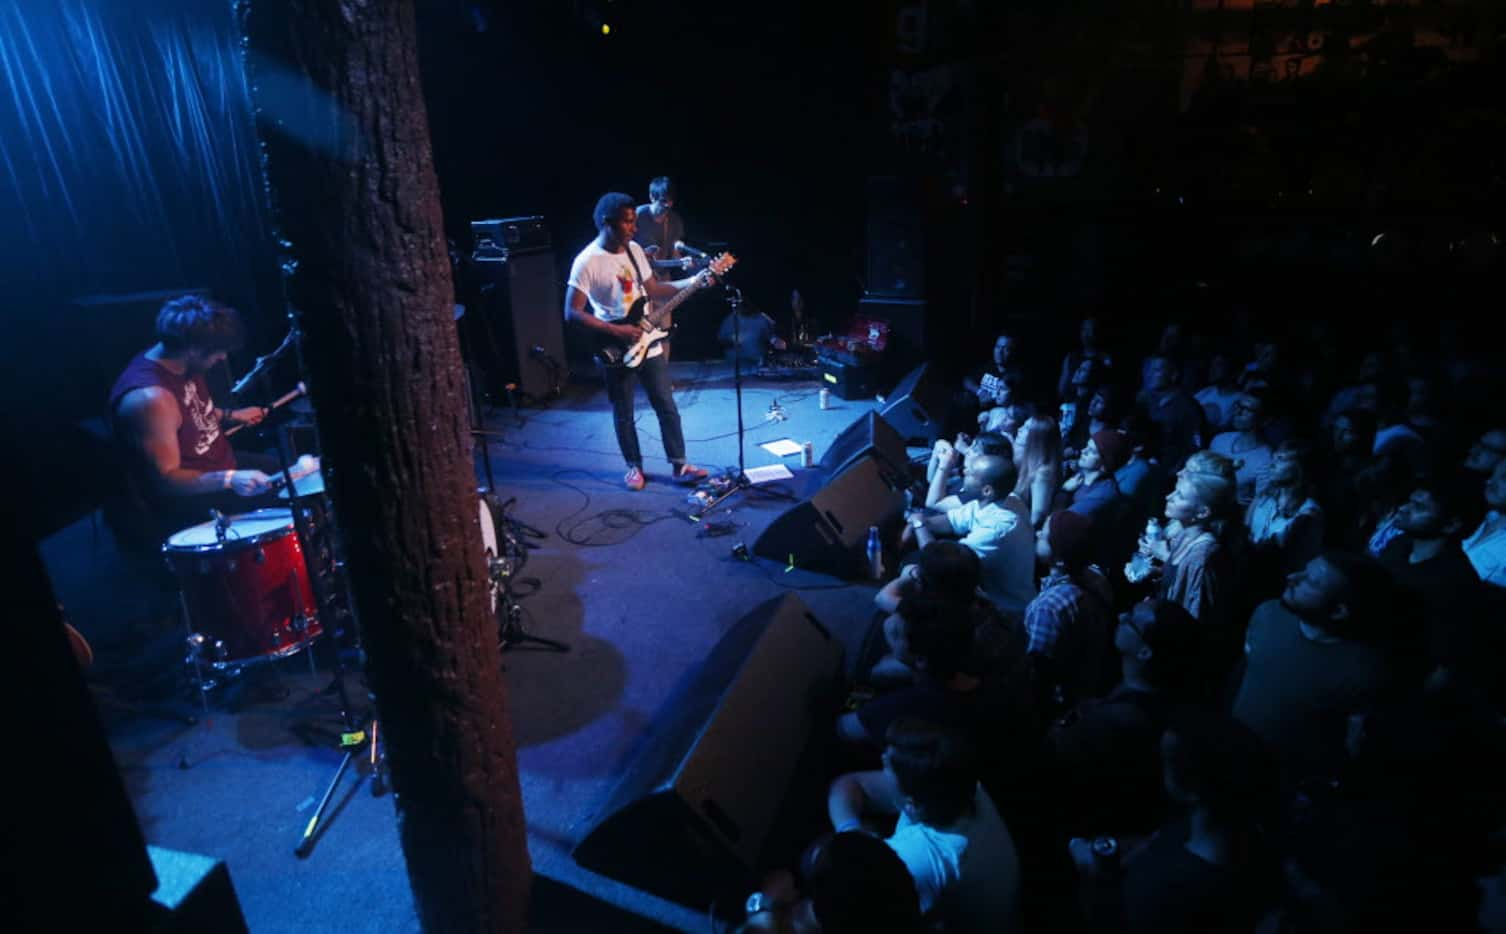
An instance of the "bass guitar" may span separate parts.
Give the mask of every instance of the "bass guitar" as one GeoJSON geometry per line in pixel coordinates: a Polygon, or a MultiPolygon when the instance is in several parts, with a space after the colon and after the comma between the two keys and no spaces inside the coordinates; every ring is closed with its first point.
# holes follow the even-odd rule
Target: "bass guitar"
{"type": "Polygon", "coordinates": [[[636,299],[625,317],[613,323],[633,325],[641,330],[640,336],[630,345],[625,347],[620,342],[609,339],[603,342],[596,352],[596,360],[604,366],[636,368],[646,359],[653,346],[672,335],[670,317],[675,308],[695,293],[716,281],[736,264],[737,258],[728,252],[718,256],[684,288],[662,304],[651,303],[646,295],[636,299]]]}

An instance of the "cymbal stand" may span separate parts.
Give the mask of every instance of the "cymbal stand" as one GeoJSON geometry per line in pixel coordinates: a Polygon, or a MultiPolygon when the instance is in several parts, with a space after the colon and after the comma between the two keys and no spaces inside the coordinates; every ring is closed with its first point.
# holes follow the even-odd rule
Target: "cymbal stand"
{"type": "MultiPolygon", "coordinates": [[[[333,690],[338,701],[341,728],[339,746],[344,754],[315,811],[305,826],[293,853],[302,859],[309,855],[325,822],[325,812],[346,770],[354,759],[364,751],[370,751],[374,795],[383,794],[385,760],[377,741],[378,721],[373,717],[367,727],[365,717],[356,719],[345,682],[345,662],[340,644],[342,608],[336,604],[334,585],[349,594],[332,503],[326,503],[325,523],[328,527],[330,558],[329,575],[308,568],[315,543],[309,514],[298,502],[297,487],[292,474],[291,438],[286,430],[277,433],[281,475],[288,493],[290,510],[319,611],[330,621],[333,646],[333,690]]],[[[304,362],[302,333],[298,309],[289,307],[290,341],[295,352],[300,374],[307,372],[304,362]]],[[[317,423],[315,442],[317,448],[317,423]]]]}

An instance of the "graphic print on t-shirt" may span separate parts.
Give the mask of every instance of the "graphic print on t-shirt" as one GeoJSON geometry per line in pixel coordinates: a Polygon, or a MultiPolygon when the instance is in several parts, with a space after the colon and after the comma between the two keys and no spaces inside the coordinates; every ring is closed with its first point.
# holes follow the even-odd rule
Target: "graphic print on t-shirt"
{"type": "Polygon", "coordinates": [[[634,293],[636,278],[629,267],[624,266],[617,272],[616,277],[622,296],[622,307],[625,311],[631,308],[636,299],[634,293]]]}
{"type": "Polygon", "coordinates": [[[219,436],[219,426],[214,417],[214,407],[208,398],[200,399],[197,381],[189,378],[184,384],[183,407],[189,414],[199,434],[194,444],[194,452],[198,457],[207,454],[219,436]]]}

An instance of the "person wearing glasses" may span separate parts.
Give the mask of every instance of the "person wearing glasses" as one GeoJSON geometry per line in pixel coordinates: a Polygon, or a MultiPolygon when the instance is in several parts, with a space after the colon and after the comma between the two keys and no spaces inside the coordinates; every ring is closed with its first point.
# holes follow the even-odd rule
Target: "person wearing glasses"
{"type": "Polygon", "coordinates": [[[1063,832],[1074,835],[1106,833],[1122,836],[1141,836],[1155,829],[1167,815],[1158,745],[1173,710],[1202,699],[1202,686],[1210,674],[1207,631],[1176,602],[1149,597],[1119,616],[1113,637],[1120,683],[1104,697],[1083,698],[1046,731],[1041,787],[1063,832]]]}
{"type": "Polygon", "coordinates": [[[1265,413],[1265,400],[1263,395],[1255,392],[1245,392],[1231,409],[1231,430],[1214,436],[1208,448],[1234,462],[1236,470],[1236,501],[1241,508],[1248,507],[1263,486],[1274,459],[1273,449],[1262,436],[1261,429],[1265,413]]]}

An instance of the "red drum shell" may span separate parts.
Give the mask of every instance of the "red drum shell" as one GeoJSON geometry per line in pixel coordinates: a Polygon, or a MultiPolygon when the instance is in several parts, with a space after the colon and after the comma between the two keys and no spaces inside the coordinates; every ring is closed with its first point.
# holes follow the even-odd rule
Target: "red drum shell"
{"type": "Polygon", "coordinates": [[[323,634],[304,556],[288,509],[264,509],[231,517],[222,543],[212,521],[177,532],[163,547],[164,556],[177,577],[191,630],[207,637],[211,647],[204,656],[219,668],[268,660],[295,653],[323,634]]]}

